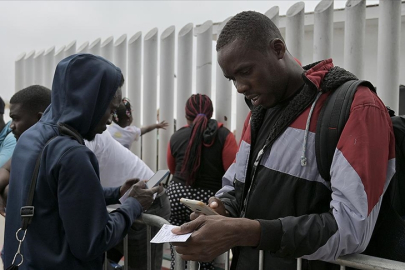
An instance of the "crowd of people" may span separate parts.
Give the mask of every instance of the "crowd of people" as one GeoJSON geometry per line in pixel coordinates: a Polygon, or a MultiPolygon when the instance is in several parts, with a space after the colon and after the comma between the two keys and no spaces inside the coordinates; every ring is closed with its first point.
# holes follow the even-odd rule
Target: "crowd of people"
{"type": "MultiPolygon", "coordinates": [[[[231,248],[233,255],[231,269],[258,269],[260,251],[263,255],[264,269],[297,269],[296,258],[304,258],[304,269],[333,269],[340,267],[329,263],[340,256],[364,251],[369,243],[380,209],[382,196],[395,171],[395,142],[389,115],[378,95],[361,85],[354,96],[348,121],[341,135],[332,160],[330,182],[320,176],[315,158],[315,137],[320,111],[330,93],[345,82],[356,78],[350,72],[333,65],[332,59],[326,59],[303,67],[289,52],[280,31],[267,16],[250,10],[238,14],[227,22],[217,40],[218,62],[225,77],[232,81],[238,93],[243,94],[250,111],[246,118],[241,140],[237,143],[233,134],[212,116],[214,110],[211,99],[207,95],[193,94],[185,104],[186,125],[172,134],[167,150],[167,166],[172,175],[166,190],[162,185],[148,189],[144,182],[154,174],[143,161],[129,150],[133,141],[155,129],[165,129],[170,123],[164,121],[141,128],[132,125],[131,101],[122,97],[121,88],[125,80],[119,68],[100,57],[88,54],[72,55],[62,60],[56,67],[52,90],[36,84],[21,90],[10,99],[10,123],[0,120],[0,212],[6,219],[3,261],[6,268],[21,263],[18,269],[102,269],[105,251],[109,260],[117,262],[123,257],[123,237],[129,235],[129,269],[146,269],[146,226],[133,222],[145,212],[161,216],[177,227],[171,231],[176,234],[192,233],[188,241],[172,243],[172,270],[175,266],[174,249],[185,260],[200,261],[200,269],[214,269],[213,260],[231,248]],[[203,201],[219,214],[208,216],[193,212],[178,202],[182,197],[203,201]],[[129,197],[120,204],[119,198],[129,190],[129,197]],[[30,188],[32,179],[37,179],[36,184],[30,188]],[[110,213],[107,206],[115,208],[110,213]]],[[[161,269],[163,248],[161,244],[152,247],[152,269],[161,269]]],[[[0,99],[0,115],[4,115],[4,102],[0,99]]]]}

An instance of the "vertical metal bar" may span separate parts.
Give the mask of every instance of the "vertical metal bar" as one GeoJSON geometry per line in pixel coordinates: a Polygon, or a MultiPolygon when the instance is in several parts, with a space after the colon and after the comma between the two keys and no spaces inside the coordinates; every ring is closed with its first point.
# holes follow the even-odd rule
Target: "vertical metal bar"
{"type": "Polygon", "coordinates": [[[264,252],[265,251],[261,250],[259,252],[259,270],[263,270],[264,268],[264,252]]]}
{"type": "Polygon", "coordinates": [[[124,270],[128,270],[129,265],[128,264],[128,234],[127,234],[124,239],[123,243],[124,247],[124,270]]]}
{"type": "Polygon", "coordinates": [[[151,252],[151,242],[150,244],[151,236],[151,226],[149,225],[147,225],[147,269],[150,270],[152,269],[151,258],[152,257],[151,252]]]}
{"type": "Polygon", "coordinates": [[[175,26],[170,26],[161,34],[160,55],[160,79],[159,86],[160,84],[159,93],[159,122],[166,120],[169,125],[164,132],[159,132],[158,157],[158,169],[167,169],[167,160],[166,158],[167,146],[170,140],[170,137],[174,131],[173,123],[174,125],[174,85],[175,63],[175,26]]]}
{"type": "Polygon", "coordinates": [[[305,6],[304,2],[298,2],[291,6],[288,10],[286,16],[287,20],[286,23],[286,39],[287,47],[290,53],[296,58],[301,61],[303,61],[302,56],[303,58],[304,34],[304,19],[305,15],[304,10],[305,6]]]}
{"type": "Polygon", "coordinates": [[[212,95],[211,91],[212,87],[212,44],[213,22],[209,20],[204,23],[204,24],[197,28],[196,27],[195,33],[197,37],[197,41],[196,74],[196,92],[202,94],[207,94],[212,100],[212,95]]]}
{"type": "Polygon", "coordinates": [[[340,270],[345,270],[347,268],[345,266],[341,265],[340,268],[340,270]]]}
{"type": "MultiPolygon", "coordinates": [[[[143,93],[148,93],[143,95],[143,105],[142,125],[149,125],[156,123],[157,113],[157,87],[158,65],[158,28],[154,28],[148,32],[144,38],[143,76],[143,93]]],[[[157,133],[155,129],[142,139],[142,149],[148,149],[142,152],[142,160],[149,166],[152,171],[156,171],[157,165],[157,133]]]]}
{"type": "Polygon", "coordinates": [[[34,84],[34,61],[33,59],[35,55],[35,51],[34,50],[25,55],[24,62],[24,84],[23,88],[27,87],[34,84]]]}
{"type": "Polygon", "coordinates": [[[26,54],[24,53],[23,53],[19,55],[15,61],[15,92],[17,92],[22,89],[24,88],[24,68],[25,64],[24,59],[26,54]]]}
{"type": "Polygon", "coordinates": [[[88,51],[91,54],[96,55],[100,55],[100,50],[101,38],[98,38],[92,42],[89,46],[88,51]]]}
{"type": "Polygon", "coordinates": [[[227,251],[226,253],[225,266],[225,270],[229,270],[230,268],[229,269],[230,264],[229,266],[229,261],[230,251],[227,251]]]}
{"type": "Polygon", "coordinates": [[[63,52],[64,58],[65,58],[72,55],[76,53],[76,42],[75,40],[71,42],[70,42],[65,48],[63,52]]]}
{"type": "Polygon", "coordinates": [[[314,13],[314,33],[313,56],[313,60],[314,62],[333,57],[332,56],[333,33],[334,27],[333,17],[334,9],[334,2],[329,0],[322,0],[316,7],[314,13]]]}
{"type": "MultiPolygon", "coordinates": [[[[127,96],[130,100],[131,104],[133,120],[132,125],[139,127],[141,127],[141,121],[142,99],[140,98],[142,95],[141,81],[142,81],[141,71],[142,67],[142,32],[138,32],[130,38],[128,42],[128,58],[127,63],[128,65],[127,78],[124,79],[127,81],[127,96]]],[[[131,149],[132,152],[140,158],[142,158],[141,151],[141,140],[133,142],[131,149]]]]}
{"type": "Polygon", "coordinates": [[[177,130],[186,125],[187,122],[184,116],[185,112],[185,106],[187,99],[191,96],[192,92],[193,64],[192,66],[193,58],[193,24],[189,23],[182,28],[178,34],[177,64],[177,79],[176,116],[176,128],[177,130]]]}
{"type": "Polygon", "coordinates": [[[109,37],[101,43],[100,48],[100,52],[101,56],[111,62],[113,62],[113,46],[114,40],[113,36],[111,36],[109,37]]]}
{"type": "Polygon", "coordinates": [[[175,270],[184,270],[185,268],[185,261],[182,260],[179,254],[178,255],[176,251],[174,251],[175,259],[175,270]]]}
{"type": "MultiPolygon", "coordinates": [[[[232,112],[232,95],[234,91],[232,84],[229,80],[224,77],[223,72],[215,58],[216,74],[215,100],[215,108],[214,106],[215,114],[215,119],[223,123],[225,127],[231,130],[232,112]]],[[[220,33],[225,25],[230,19],[232,17],[229,17],[220,24],[217,31],[220,33]]],[[[216,57],[216,51],[215,54],[216,57]]]]}
{"type": "Polygon", "coordinates": [[[192,261],[188,261],[188,269],[193,270],[198,270],[198,262],[192,261]]]}
{"type": "Polygon", "coordinates": [[[364,42],[365,30],[366,8],[366,0],[348,0],[346,4],[345,11],[346,16],[344,34],[344,68],[351,72],[359,78],[363,78],[364,66],[364,42]]]}
{"type": "Polygon", "coordinates": [[[43,73],[44,78],[43,85],[48,88],[50,89],[52,88],[52,84],[54,71],[54,62],[55,46],[52,46],[52,47],[45,51],[44,56],[43,62],[44,74],[43,73]]]}
{"type": "Polygon", "coordinates": [[[278,28],[279,26],[279,8],[278,6],[274,6],[264,13],[278,28]]]}
{"type": "Polygon", "coordinates": [[[105,252],[105,253],[104,257],[105,255],[103,269],[106,270],[108,270],[108,264],[109,262],[107,256],[107,252],[105,252]]]}
{"type": "Polygon", "coordinates": [[[390,106],[394,111],[398,112],[399,104],[399,85],[400,63],[401,25],[401,1],[397,0],[393,0],[391,1],[379,1],[378,35],[378,39],[377,78],[377,84],[378,94],[386,105],[390,106]]]}
{"type": "Polygon", "coordinates": [[[127,91],[126,85],[128,81],[127,76],[127,36],[128,35],[124,34],[123,35],[119,37],[116,41],[113,46],[113,56],[114,64],[121,69],[121,71],[125,79],[124,85],[121,87],[122,93],[123,96],[127,97],[127,91]]]}
{"type": "Polygon", "coordinates": [[[302,259],[301,258],[297,258],[297,270],[301,270],[302,268],[302,259]]]}
{"type": "Polygon", "coordinates": [[[43,68],[43,60],[44,50],[39,50],[35,55],[33,59],[34,72],[33,83],[39,85],[43,85],[43,73],[44,75],[43,68]]]}

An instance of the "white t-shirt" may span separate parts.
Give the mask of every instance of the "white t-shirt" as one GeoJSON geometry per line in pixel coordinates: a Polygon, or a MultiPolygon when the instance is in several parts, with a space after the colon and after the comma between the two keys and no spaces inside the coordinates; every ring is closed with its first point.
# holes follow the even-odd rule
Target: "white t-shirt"
{"type": "Polygon", "coordinates": [[[108,126],[107,127],[108,132],[112,135],[111,136],[125,147],[129,149],[130,149],[131,145],[132,145],[133,141],[137,141],[141,135],[141,129],[135,126],[128,126],[124,128],[113,122],[112,123],[112,124],[108,126]]]}
{"type": "Polygon", "coordinates": [[[152,177],[154,173],[152,171],[141,159],[119,143],[113,139],[109,132],[104,132],[101,134],[97,134],[93,141],[85,141],[86,146],[94,153],[98,160],[100,171],[100,175],[101,185],[105,187],[117,187],[122,185],[127,180],[133,178],[138,178],[141,180],[146,180],[152,177]]]}

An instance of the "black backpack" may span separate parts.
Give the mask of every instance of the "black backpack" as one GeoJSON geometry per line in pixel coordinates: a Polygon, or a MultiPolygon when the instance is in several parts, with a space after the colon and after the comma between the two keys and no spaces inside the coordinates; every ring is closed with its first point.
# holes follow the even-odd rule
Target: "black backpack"
{"type": "MultiPolygon", "coordinates": [[[[387,189],[384,195],[379,215],[369,244],[364,253],[369,255],[398,261],[405,262],[405,158],[405,118],[401,116],[394,116],[394,112],[387,107],[389,111],[393,125],[395,135],[396,159],[396,172],[387,189]]],[[[371,91],[376,92],[375,88],[370,82],[361,80],[350,80],[335,90],[327,99],[321,111],[317,124],[317,131],[315,137],[315,145],[317,164],[320,174],[325,180],[330,181],[330,169],[334,153],[341,133],[348,119],[353,98],[358,86],[363,85],[369,88],[371,91]]]]}

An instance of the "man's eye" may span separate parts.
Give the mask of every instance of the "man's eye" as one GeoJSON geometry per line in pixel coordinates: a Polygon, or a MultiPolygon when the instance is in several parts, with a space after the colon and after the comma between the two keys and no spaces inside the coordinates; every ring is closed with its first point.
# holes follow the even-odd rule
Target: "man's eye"
{"type": "Polygon", "coordinates": [[[244,70],[243,70],[239,73],[242,75],[248,75],[250,73],[250,69],[246,69],[244,70]]]}

